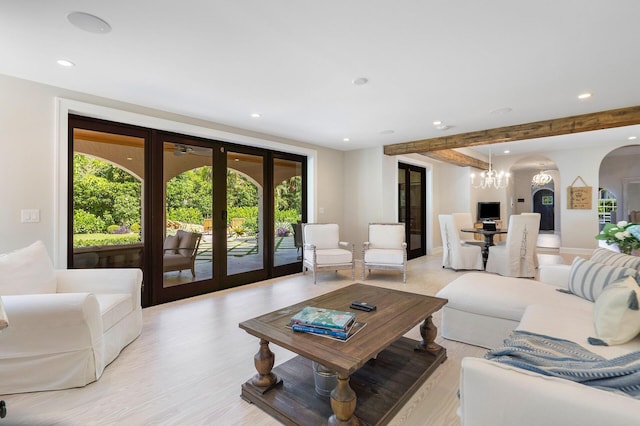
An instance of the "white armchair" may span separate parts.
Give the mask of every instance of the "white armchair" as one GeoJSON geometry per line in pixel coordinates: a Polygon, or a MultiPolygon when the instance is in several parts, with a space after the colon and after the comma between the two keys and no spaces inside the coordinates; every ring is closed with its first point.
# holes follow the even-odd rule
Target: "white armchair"
{"type": "Polygon", "coordinates": [[[362,279],[365,280],[365,271],[374,269],[381,270],[400,270],[403,274],[403,282],[406,282],[407,258],[407,245],[405,241],[405,223],[370,223],[368,230],[368,241],[363,243],[363,258],[362,279]]]}
{"type": "Polygon", "coordinates": [[[142,328],[141,289],[142,271],[138,269],[87,269],[53,270],[44,244],[37,242],[30,246],[5,255],[0,255],[0,293],[6,314],[12,323],[0,335],[0,394],[53,390],[83,386],[99,379],[105,367],[115,359],[123,348],[137,338],[142,328]]]}
{"type": "Polygon", "coordinates": [[[313,280],[316,285],[316,272],[326,270],[342,270],[351,269],[353,281],[355,278],[354,245],[351,243],[340,241],[339,236],[339,226],[336,224],[303,224],[303,273],[310,269],[313,273],[313,280]]]}
{"type": "Polygon", "coordinates": [[[489,253],[486,267],[486,271],[505,276],[516,277],[526,277],[531,278],[535,277],[536,260],[535,262],[537,238],[539,232],[540,214],[528,214],[526,215],[514,215],[510,216],[506,243],[503,245],[498,245],[489,247],[489,253]]]}
{"type": "Polygon", "coordinates": [[[443,251],[443,268],[450,268],[456,270],[483,270],[482,250],[480,246],[474,245],[469,245],[461,241],[459,237],[459,232],[453,215],[438,215],[439,219],[441,232],[443,251]]]}

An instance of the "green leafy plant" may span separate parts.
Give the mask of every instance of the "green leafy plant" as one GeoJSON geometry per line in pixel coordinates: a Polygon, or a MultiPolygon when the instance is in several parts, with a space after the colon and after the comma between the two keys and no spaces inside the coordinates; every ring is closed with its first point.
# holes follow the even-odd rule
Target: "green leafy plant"
{"type": "Polygon", "coordinates": [[[599,234],[594,237],[598,240],[602,240],[611,245],[617,244],[621,252],[627,254],[631,254],[632,251],[640,248],[640,225],[634,223],[630,223],[626,221],[621,221],[616,224],[607,223],[599,234]]]}

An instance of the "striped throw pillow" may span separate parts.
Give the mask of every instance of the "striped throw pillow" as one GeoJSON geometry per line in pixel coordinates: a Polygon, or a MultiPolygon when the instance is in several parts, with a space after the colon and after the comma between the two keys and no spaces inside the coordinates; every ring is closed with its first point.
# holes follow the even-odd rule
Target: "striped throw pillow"
{"type": "Polygon", "coordinates": [[[640,256],[633,256],[622,253],[618,253],[604,248],[598,248],[594,250],[590,259],[591,261],[608,265],[620,267],[632,268],[640,271],[640,256]]]}
{"type": "Polygon", "coordinates": [[[638,275],[638,271],[635,269],[606,265],[581,258],[576,256],[572,264],[569,279],[569,289],[573,294],[594,302],[599,296],[607,285],[626,276],[630,276],[637,280],[638,275]]]}

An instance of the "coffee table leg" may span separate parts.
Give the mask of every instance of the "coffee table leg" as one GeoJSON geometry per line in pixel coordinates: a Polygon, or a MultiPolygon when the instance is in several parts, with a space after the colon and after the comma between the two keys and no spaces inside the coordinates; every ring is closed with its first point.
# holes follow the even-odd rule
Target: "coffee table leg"
{"type": "Polygon", "coordinates": [[[329,418],[328,423],[329,426],[345,425],[351,425],[355,426],[361,424],[358,418],[352,414],[355,412],[357,398],[355,393],[349,384],[349,376],[347,375],[339,374],[337,386],[331,393],[330,403],[334,414],[329,418]]]}
{"type": "Polygon", "coordinates": [[[273,373],[271,371],[274,365],[275,357],[269,348],[269,342],[261,338],[259,351],[254,355],[254,363],[258,374],[253,377],[251,383],[255,386],[266,388],[270,388],[276,384],[277,384],[278,380],[277,376],[273,373]]]}
{"type": "Polygon", "coordinates": [[[424,351],[435,354],[443,348],[434,341],[437,335],[437,328],[434,324],[432,320],[432,316],[430,314],[424,321],[420,326],[420,333],[423,340],[419,343],[415,349],[419,351],[424,351]]]}

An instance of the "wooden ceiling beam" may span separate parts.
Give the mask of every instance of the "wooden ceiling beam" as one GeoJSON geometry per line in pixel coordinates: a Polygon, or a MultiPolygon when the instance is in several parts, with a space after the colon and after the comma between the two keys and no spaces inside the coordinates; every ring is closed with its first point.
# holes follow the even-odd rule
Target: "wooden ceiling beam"
{"type": "Polygon", "coordinates": [[[470,156],[460,153],[454,150],[440,150],[438,151],[434,151],[422,153],[422,155],[441,161],[463,167],[469,166],[484,170],[488,169],[488,163],[470,156]]]}
{"type": "Polygon", "coordinates": [[[396,155],[414,153],[423,153],[457,148],[468,147],[546,137],[577,133],[640,124],[640,106],[623,108],[574,116],[522,124],[466,133],[429,139],[420,140],[384,146],[384,154],[389,155],[396,155]]]}

